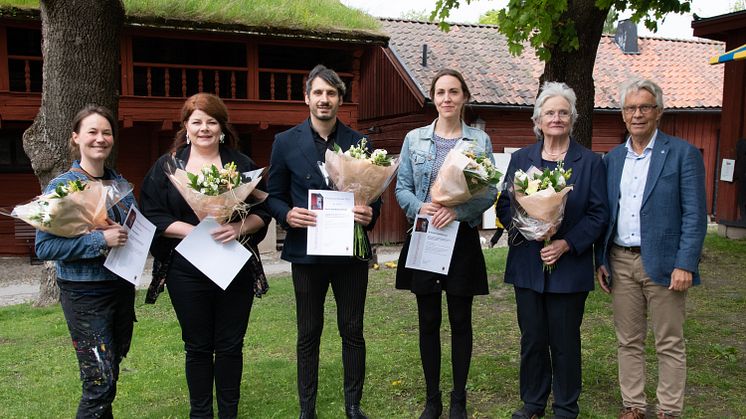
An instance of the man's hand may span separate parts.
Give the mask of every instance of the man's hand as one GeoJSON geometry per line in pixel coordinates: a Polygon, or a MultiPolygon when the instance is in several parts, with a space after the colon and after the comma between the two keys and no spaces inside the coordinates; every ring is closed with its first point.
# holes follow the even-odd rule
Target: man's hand
{"type": "Polygon", "coordinates": [[[602,290],[608,294],[611,290],[611,286],[609,282],[609,273],[605,265],[600,265],[597,270],[596,275],[598,283],[602,290]]]}
{"type": "Polygon", "coordinates": [[[373,211],[372,207],[365,205],[357,205],[353,207],[354,217],[354,221],[359,224],[363,226],[369,225],[372,220],[373,216],[373,211]]]}
{"type": "Polygon", "coordinates": [[[314,212],[304,208],[297,207],[293,207],[286,215],[286,221],[291,227],[296,228],[305,228],[316,225],[316,215],[314,212]]]}
{"type": "Polygon", "coordinates": [[[674,269],[671,275],[671,279],[670,283],[669,290],[680,291],[685,291],[691,287],[693,280],[693,273],[679,268],[674,268],[674,269]]]}

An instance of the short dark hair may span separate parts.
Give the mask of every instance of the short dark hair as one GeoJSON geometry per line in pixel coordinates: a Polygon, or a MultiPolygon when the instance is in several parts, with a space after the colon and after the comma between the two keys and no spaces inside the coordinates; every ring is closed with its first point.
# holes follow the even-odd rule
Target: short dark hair
{"type": "MultiPolygon", "coordinates": [[[[86,118],[91,115],[96,114],[100,115],[108,121],[111,127],[113,139],[116,143],[118,132],[118,122],[114,116],[113,112],[107,108],[103,106],[95,104],[88,104],[81,109],[75,116],[72,121],[72,132],[79,134],[82,122],[86,118]]],[[[73,159],[80,159],[80,149],[71,136],[68,146],[70,152],[73,159]]]]}
{"type": "Polygon", "coordinates": [[[344,98],[346,91],[346,86],[337,73],[333,70],[328,68],[323,65],[319,64],[312,69],[308,76],[306,83],[306,95],[310,97],[312,83],[316,78],[320,78],[336,89],[340,98],[344,98]]]}

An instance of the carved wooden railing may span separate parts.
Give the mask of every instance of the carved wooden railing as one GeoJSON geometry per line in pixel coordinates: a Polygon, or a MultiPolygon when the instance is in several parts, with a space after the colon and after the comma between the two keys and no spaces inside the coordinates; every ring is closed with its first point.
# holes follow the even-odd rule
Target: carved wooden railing
{"type": "Polygon", "coordinates": [[[204,92],[213,93],[224,98],[239,99],[244,99],[248,97],[247,84],[248,72],[245,67],[217,67],[197,65],[165,64],[155,63],[133,63],[133,83],[135,96],[157,97],[187,97],[198,92],[204,92]]]}
{"type": "Polygon", "coordinates": [[[41,92],[42,88],[42,77],[41,64],[43,60],[41,56],[8,55],[8,59],[10,78],[10,91],[24,92],[26,93],[37,92],[41,92]],[[32,70],[36,63],[39,63],[38,68],[32,70]]]}

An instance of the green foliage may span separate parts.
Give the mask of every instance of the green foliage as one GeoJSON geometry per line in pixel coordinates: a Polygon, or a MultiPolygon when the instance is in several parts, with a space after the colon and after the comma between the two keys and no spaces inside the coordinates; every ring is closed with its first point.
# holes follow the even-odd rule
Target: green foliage
{"type": "Polygon", "coordinates": [[[609,12],[604,23],[603,32],[605,34],[614,34],[616,31],[619,15],[618,11],[612,7],[609,12]]]}
{"type": "Polygon", "coordinates": [[[431,13],[424,9],[417,10],[415,9],[411,9],[401,13],[399,17],[402,19],[410,20],[423,21],[428,21],[431,13]]]}
{"type": "MultiPolygon", "coordinates": [[[[161,18],[221,24],[237,24],[251,26],[265,26],[322,31],[331,29],[344,30],[379,31],[380,27],[378,20],[359,10],[348,8],[336,0],[158,0],[124,0],[126,14],[130,17],[161,18]]],[[[0,0],[0,6],[11,6],[25,8],[39,8],[39,0],[0,0]]]]}
{"type": "MultiPolygon", "coordinates": [[[[574,16],[568,15],[568,5],[578,6],[571,0],[510,0],[504,9],[489,11],[480,19],[480,23],[497,24],[501,33],[506,36],[510,53],[520,55],[527,44],[534,48],[538,57],[545,62],[551,58],[551,49],[556,46],[567,52],[577,50],[580,45],[576,29],[574,16]]],[[[595,7],[601,10],[607,10],[613,7],[616,10],[633,10],[632,21],[637,22],[643,21],[646,27],[653,31],[657,30],[657,22],[667,13],[684,13],[689,11],[691,0],[596,0],[595,7]]],[[[459,7],[461,1],[469,4],[472,0],[437,0],[435,9],[431,15],[431,19],[438,19],[442,27],[447,29],[449,25],[445,21],[450,14],[450,10],[459,7]]],[[[575,7],[573,11],[577,13],[579,8],[575,7]]]]}

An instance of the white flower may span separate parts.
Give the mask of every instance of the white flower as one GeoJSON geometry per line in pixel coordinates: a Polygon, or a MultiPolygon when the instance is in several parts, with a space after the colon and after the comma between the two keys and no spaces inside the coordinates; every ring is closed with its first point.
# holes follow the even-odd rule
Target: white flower
{"type": "Polygon", "coordinates": [[[522,170],[518,170],[515,174],[515,181],[519,182],[523,182],[527,180],[528,179],[528,175],[524,172],[522,170]]]}

